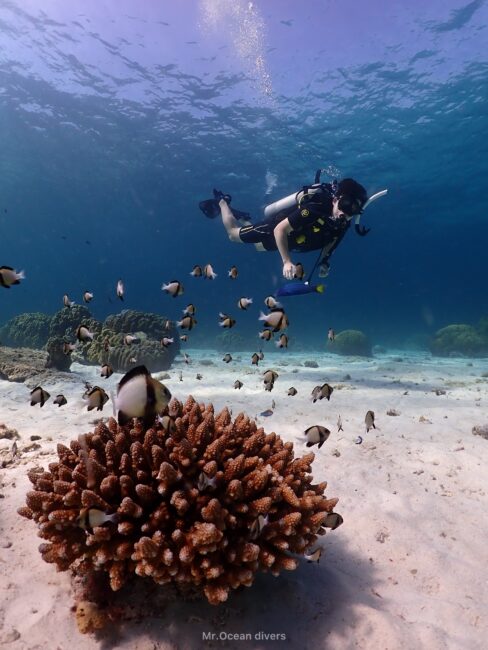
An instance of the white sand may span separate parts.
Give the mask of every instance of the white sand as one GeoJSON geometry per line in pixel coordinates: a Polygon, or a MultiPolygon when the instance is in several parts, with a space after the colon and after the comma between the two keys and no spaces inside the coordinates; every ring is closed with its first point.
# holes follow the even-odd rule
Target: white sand
{"type": "MultiPolygon", "coordinates": [[[[0,381],[0,422],[19,431],[21,462],[1,470],[0,503],[0,645],[7,648],[37,650],[110,648],[143,649],[164,648],[193,649],[202,647],[273,648],[451,649],[487,648],[488,632],[487,544],[488,536],[488,441],[471,433],[472,426],[488,423],[488,379],[481,376],[488,368],[486,361],[430,359],[428,355],[397,352],[367,360],[347,359],[325,354],[268,353],[258,369],[250,365],[250,353],[234,354],[234,361],[227,365],[216,351],[189,351],[193,364],[176,363],[165,382],[179,400],[192,393],[198,401],[212,401],[218,410],[227,404],[235,415],[242,410],[257,418],[267,431],[276,431],[286,440],[294,440],[298,456],[307,449],[297,439],[308,425],[323,424],[332,432],[313,462],[314,478],[328,481],[327,496],[341,498],[336,510],[344,516],[344,525],[320,539],[325,551],[319,564],[302,563],[297,571],[283,574],[278,578],[262,574],[251,588],[234,594],[219,608],[198,602],[172,602],[158,617],[127,623],[99,638],[79,635],[74,619],[69,577],[41,560],[35,524],[15,514],[31,485],[25,474],[30,467],[54,461],[56,442],[65,442],[92,429],[96,412],[88,413],[81,398],[84,379],[114,389],[121,375],[102,380],[95,369],[73,364],[74,382],[44,386],[53,396],[43,408],[29,406],[29,390],[25,385],[0,381]],[[311,388],[326,381],[336,388],[330,401],[310,402],[311,388]],[[260,372],[272,367],[280,374],[271,393],[264,391],[260,372]],[[364,434],[364,415],[369,408],[375,412],[378,428],[364,434]],[[219,634],[251,634],[251,640],[220,640],[219,634]],[[25,452],[31,435],[41,435],[40,449],[25,452]],[[261,632],[287,635],[285,640],[264,640],[254,637],[261,632]],[[66,395],[69,405],[59,408],[51,403],[58,391],[66,395]],[[270,408],[273,398],[277,405],[272,417],[259,417],[259,413],[270,408]],[[315,358],[320,368],[305,368],[302,361],[315,358]],[[236,377],[245,383],[240,391],[232,389],[236,377]],[[341,414],[344,432],[337,433],[337,415],[341,414]],[[292,385],[299,389],[295,398],[285,395],[292,385]],[[216,634],[213,641],[203,641],[203,632],[216,634]],[[201,365],[201,359],[213,359],[215,366],[201,365]],[[388,409],[396,409],[401,415],[387,416],[388,409]],[[359,434],[365,439],[362,445],[353,443],[359,434]],[[445,395],[435,395],[436,388],[447,391],[445,395]],[[198,371],[204,376],[200,382],[194,378],[198,371]]],[[[9,448],[13,441],[2,439],[0,450],[9,448]]],[[[107,404],[102,415],[111,415],[111,402],[107,404]]]]}

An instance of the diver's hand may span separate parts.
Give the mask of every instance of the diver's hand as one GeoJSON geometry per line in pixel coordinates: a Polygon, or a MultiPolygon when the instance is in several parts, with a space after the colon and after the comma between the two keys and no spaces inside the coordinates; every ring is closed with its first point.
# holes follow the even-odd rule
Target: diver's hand
{"type": "Polygon", "coordinates": [[[324,278],[328,276],[330,269],[330,267],[328,263],[324,262],[320,264],[319,269],[318,275],[320,278],[324,278]]]}
{"type": "Polygon", "coordinates": [[[296,272],[296,268],[294,264],[290,261],[289,262],[285,262],[283,265],[283,277],[288,280],[292,280],[294,277],[296,272]]]}

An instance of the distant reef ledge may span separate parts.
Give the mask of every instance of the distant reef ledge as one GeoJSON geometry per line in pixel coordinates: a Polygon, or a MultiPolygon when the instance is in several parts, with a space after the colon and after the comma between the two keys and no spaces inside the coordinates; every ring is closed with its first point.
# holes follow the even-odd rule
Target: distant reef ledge
{"type": "Polygon", "coordinates": [[[157,314],[127,310],[109,316],[103,321],[96,320],[84,305],[75,305],[71,308],[65,307],[51,316],[39,312],[22,314],[13,318],[0,328],[0,342],[4,351],[6,347],[15,348],[26,348],[45,351],[45,367],[68,372],[72,360],[94,365],[111,364],[115,372],[125,372],[135,365],[143,364],[152,372],[168,370],[180,348],[179,335],[174,324],[165,317],[157,314]],[[63,342],[75,342],[75,332],[79,325],[83,325],[96,334],[93,342],[79,344],[77,349],[72,355],[64,355],[63,350],[63,342]],[[128,346],[123,343],[126,334],[135,335],[139,339],[138,343],[128,346]],[[174,338],[174,343],[167,347],[161,346],[160,341],[164,337],[174,338]]]}

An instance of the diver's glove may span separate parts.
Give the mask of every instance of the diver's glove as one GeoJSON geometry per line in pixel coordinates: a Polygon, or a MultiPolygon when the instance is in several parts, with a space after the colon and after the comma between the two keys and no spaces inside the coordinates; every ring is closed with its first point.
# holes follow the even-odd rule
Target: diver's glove
{"type": "Polygon", "coordinates": [[[223,200],[227,203],[230,204],[231,200],[231,196],[227,194],[225,194],[221,191],[214,188],[213,190],[214,198],[218,201],[223,200]]]}
{"type": "Polygon", "coordinates": [[[318,275],[320,278],[324,278],[328,276],[330,270],[330,266],[327,261],[323,260],[321,260],[321,262],[319,266],[318,275]]]}
{"type": "Polygon", "coordinates": [[[358,235],[363,236],[365,236],[370,232],[371,228],[367,228],[364,226],[359,224],[355,224],[355,231],[358,235]]]}

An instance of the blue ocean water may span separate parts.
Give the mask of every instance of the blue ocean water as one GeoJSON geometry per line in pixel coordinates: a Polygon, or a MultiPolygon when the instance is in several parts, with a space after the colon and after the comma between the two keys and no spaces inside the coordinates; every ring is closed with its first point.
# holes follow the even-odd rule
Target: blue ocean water
{"type": "MultiPolygon", "coordinates": [[[[134,0],[51,0],[4,0],[0,6],[0,264],[26,270],[26,280],[9,290],[0,289],[0,325],[19,313],[37,311],[52,313],[61,308],[64,293],[79,303],[86,288],[96,295],[89,307],[98,319],[127,307],[177,317],[190,301],[198,307],[194,342],[212,344],[218,328],[218,311],[227,311],[237,318],[236,332],[259,331],[258,315],[263,299],[282,283],[279,253],[257,253],[252,245],[231,244],[218,220],[207,220],[197,208],[215,186],[233,195],[233,205],[261,219],[264,206],[312,181],[316,169],[324,168],[323,180],[352,176],[373,193],[387,187],[390,193],[367,209],[361,221],[372,229],[366,238],[357,237],[352,228],[334,254],[325,293],[287,299],[291,336],[302,344],[323,345],[329,327],[362,329],[376,343],[408,345],[450,323],[473,323],[488,312],[486,253],[488,241],[487,48],[488,4],[482,0],[389,1],[313,0],[294,2],[203,0],[141,3],[134,0]],[[219,276],[212,282],[190,277],[192,266],[210,262],[219,276]],[[186,293],[175,300],[161,291],[162,282],[182,280],[186,293]],[[235,303],[243,295],[255,300],[250,312],[240,313],[235,303]],[[117,279],[124,279],[127,297],[123,305],[114,297],[117,279]],[[233,263],[239,268],[239,280],[231,283],[226,273],[233,263]]],[[[310,272],[317,253],[292,256],[310,272]]]]}

